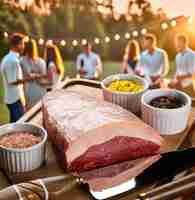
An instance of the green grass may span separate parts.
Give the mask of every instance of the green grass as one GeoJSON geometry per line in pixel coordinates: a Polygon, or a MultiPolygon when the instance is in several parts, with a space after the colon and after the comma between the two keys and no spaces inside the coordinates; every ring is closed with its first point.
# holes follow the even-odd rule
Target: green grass
{"type": "MultiPolygon", "coordinates": [[[[0,124],[3,123],[7,123],[8,121],[8,111],[6,107],[3,103],[3,89],[2,80],[0,76],[0,124]]],[[[103,78],[111,74],[115,74],[120,72],[120,69],[121,63],[117,62],[104,62],[104,66],[103,78]]],[[[75,77],[76,73],[76,67],[74,62],[68,61],[70,62],[65,62],[65,64],[66,74],[71,77],[75,77]]],[[[170,68],[170,70],[168,76],[169,77],[171,77],[173,75],[174,71],[174,65],[172,61],[170,68]]]]}

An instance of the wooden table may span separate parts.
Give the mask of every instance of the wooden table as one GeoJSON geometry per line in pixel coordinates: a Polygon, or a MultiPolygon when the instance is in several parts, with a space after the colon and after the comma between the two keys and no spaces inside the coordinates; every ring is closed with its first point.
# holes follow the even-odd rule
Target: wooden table
{"type": "MultiPolygon", "coordinates": [[[[20,177],[16,176],[17,177],[11,177],[15,182],[22,181],[27,181],[33,178],[34,179],[38,178],[42,175],[43,176],[53,176],[60,175],[64,172],[63,171],[59,166],[53,163],[55,159],[55,156],[51,147],[50,143],[48,141],[47,156],[47,166],[44,167],[39,170],[39,173],[35,172],[33,172],[29,174],[28,173],[24,176],[20,177]]],[[[41,112],[37,112],[41,106],[41,103],[39,103],[34,107],[27,113],[21,118],[20,122],[27,121],[29,121],[37,124],[41,124],[42,122],[42,114],[41,112]]],[[[87,191],[77,188],[74,190],[70,192],[72,193],[66,194],[66,198],[68,199],[77,200],[75,199],[82,200],[88,200],[92,199],[88,192],[87,191]]],[[[171,136],[172,137],[167,137],[166,141],[169,141],[166,145],[166,151],[171,151],[175,150],[182,141],[182,133],[181,135],[171,136]],[[175,144],[175,141],[177,141],[177,144],[175,144]]],[[[73,87],[67,88],[67,90],[71,89],[72,90],[81,91],[88,95],[91,94],[97,98],[102,98],[101,94],[99,90],[100,89],[89,88],[86,90],[82,88],[78,85],[73,87]]],[[[9,185],[9,184],[6,177],[1,173],[0,174],[0,190],[9,185]]],[[[195,145],[195,130],[194,130],[192,135],[190,136],[189,137],[191,143],[195,145]]],[[[192,119],[195,120],[195,108],[192,108],[192,119]]],[[[64,88],[64,85],[60,86],[64,88]]],[[[91,81],[92,83],[93,85],[93,81],[91,81]]],[[[64,197],[61,198],[64,199],[64,197]]]]}

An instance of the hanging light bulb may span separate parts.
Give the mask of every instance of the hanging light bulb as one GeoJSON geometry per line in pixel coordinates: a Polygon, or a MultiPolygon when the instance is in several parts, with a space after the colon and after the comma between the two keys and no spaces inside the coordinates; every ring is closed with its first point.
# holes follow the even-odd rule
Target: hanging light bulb
{"type": "Polygon", "coordinates": [[[53,45],[53,41],[52,40],[48,40],[46,44],[50,46],[51,45],[53,45]]]}
{"type": "Polygon", "coordinates": [[[108,43],[112,40],[107,36],[105,38],[105,42],[108,43]]]}
{"type": "Polygon", "coordinates": [[[192,17],[189,17],[188,20],[188,24],[192,24],[193,20],[192,17]]]}
{"type": "Polygon", "coordinates": [[[98,44],[100,43],[100,39],[99,38],[95,38],[94,41],[97,45],[98,44]]]}
{"type": "Polygon", "coordinates": [[[144,27],[141,31],[141,34],[144,35],[148,32],[147,31],[144,27]]]}
{"type": "Polygon", "coordinates": [[[118,41],[120,39],[120,35],[118,34],[117,33],[114,37],[114,39],[118,41]]]}
{"type": "Polygon", "coordinates": [[[125,36],[126,39],[129,39],[131,37],[130,33],[126,33],[125,36]]]}
{"type": "Polygon", "coordinates": [[[86,45],[87,44],[87,40],[85,39],[82,40],[82,45],[86,45]]]}
{"type": "Polygon", "coordinates": [[[61,40],[60,44],[61,46],[65,46],[66,45],[66,41],[65,40],[61,40]]]}
{"type": "Polygon", "coordinates": [[[78,41],[77,40],[73,40],[72,43],[72,45],[76,47],[77,45],[78,47],[78,41]]]}
{"type": "Polygon", "coordinates": [[[25,36],[24,38],[24,42],[27,42],[25,43],[29,42],[30,39],[29,36],[25,36]]]}
{"type": "Polygon", "coordinates": [[[138,31],[133,31],[132,35],[134,36],[132,37],[138,37],[139,33],[138,35],[138,31]]]}
{"type": "Polygon", "coordinates": [[[171,22],[171,26],[174,27],[178,24],[177,23],[176,20],[172,20],[171,22]]]}
{"type": "Polygon", "coordinates": [[[8,37],[8,33],[6,32],[4,32],[4,37],[7,38],[8,37]]]}
{"type": "Polygon", "coordinates": [[[40,44],[38,45],[43,45],[44,43],[44,41],[41,37],[38,42],[40,44]]]}
{"type": "Polygon", "coordinates": [[[165,22],[161,24],[161,28],[164,30],[166,30],[168,28],[168,24],[165,22]]]}

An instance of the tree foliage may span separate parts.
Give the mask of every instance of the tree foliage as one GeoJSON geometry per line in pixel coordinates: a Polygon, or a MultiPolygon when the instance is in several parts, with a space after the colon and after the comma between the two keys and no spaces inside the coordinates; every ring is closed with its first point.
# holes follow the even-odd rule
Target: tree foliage
{"type": "Polygon", "coordinates": [[[151,5],[148,0],[139,0],[129,1],[128,12],[116,18],[115,14],[116,14],[112,6],[112,0],[106,0],[107,4],[99,4],[94,0],[25,0],[29,3],[22,6],[20,3],[22,0],[5,0],[0,2],[0,30],[10,32],[21,32],[29,35],[36,39],[43,38],[47,39],[52,38],[58,40],[64,39],[68,41],[69,45],[64,48],[62,48],[65,59],[75,59],[76,54],[80,51],[80,47],[74,48],[70,45],[72,40],[76,38],[79,39],[84,38],[92,40],[96,37],[102,39],[106,36],[112,36],[118,33],[122,34],[120,42],[112,40],[110,44],[101,43],[100,45],[96,45],[95,48],[104,58],[108,58],[113,60],[122,58],[123,50],[127,42],[123,35],[127,32],[131,32],[135,29],[140,32],[142,28],[146,28],[150,32],[154,32],[160,37],[162,33],[160,30],[160,20],[166,20],[166,15],[157,15],[153,13],[151,5]],[[104,6],[100,8],[106,9],[107,7],[111,9],[110,13],[105,14],[101,9],[99,11],[99,6],[104,6]],[[139,12],[132,12],[135,6],[135,4],[139,12]],[[130,18],[126,17],[129,13],[130,18]]]}

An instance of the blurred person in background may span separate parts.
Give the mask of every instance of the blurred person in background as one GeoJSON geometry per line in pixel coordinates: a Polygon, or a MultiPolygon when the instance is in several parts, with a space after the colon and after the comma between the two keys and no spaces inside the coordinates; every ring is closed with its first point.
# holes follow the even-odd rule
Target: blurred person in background
{"type": "Polygon", "coordinates": [[[33,106],[46,94],[46,90],[45,87],[41,86],[40,82],[38,82],[42,79],[47,77],[46,74],[47,76],[46,64],[44,60],[38,56],[38,52],[37,45],[35,40],[30,39],[25,45],[24,54],[20,61],[20,64],[22,68],[23,74],[24,77],[27,78],[31,76],[37,77],[36,78],[36,79],[30,82],[26,83],[24,87],[26,100],[26,105],[27,109],[31,108],[33,106]]]}
{"type": "Polygon", "coordinates": [[[20,63],[20,55],[22,55],[24,50],[24,42],[25,36],[21,34],[17,33],[14,33],[10,38],[9,42],[10,50],[8,54],[4,57],[1,63],[1,72],[3,80],[4,91],[5,91],[4,97],[4,101],[7,106],[8,110],[9,110],[10,122],[16,122],[24,113],[24,106],[22,103],[22,99],[23,91],[20,90],[24,88],[19,86],[27,82],[32,81],[36,78],[32,75],[27,78],[23,78],[22,69],[20,63]]]}
{"type": "Polygon", "coordinates": [[[157,39],[155,35],[153,34],[146,34],[143,39],[143,46],[144,50],[141,54],[140,59],[136,67],[136,72],[138,75],[145,76],[152,84],[159,83],[159,81],[168,73],[169,69],[169,65],[168,56],[166,52],[164,50],[157,47],[157,39]]]}
{"type": "Polygon", "coordinates": [[[64,64],[62,59],[61,54],[57,46],[53,44],[47,44],[44,51],[44,58],[46,62],[47,72],[48,78],[51,83],[53,86],[54,87],[60,82],[64,80],[65,76],[65,71],[64,64]]]}
{"type": "Polygon", "coordinates": [[[140,54],[140,48],[138,42],[135,40],[130,40],[127,45],[126,49],[125,50],[125,54],[123,58],[123,61],[121,71],[123,73],[131,73],[133,74],[135,70],[137,64],[139,60],[140,54]]]}
{"type": "Polygon", "coordinates": [[[186,34],[180,34],[176,36],[175,41],[175,46],[177,53],[175,63],[176,61],[176,70],[174,78],[175,79],[171,82],[170,87],[173,87],[179,89],[186,88],[193,89],[193,79],[195,75],[195,52],[191,49],[189,47],[189,40],[186,34]]]}
{"type": "Polygon", "coordinates": [[[87,44],[83,46],[83,53],[80,54],[77,58],[76,65],[78,74],[79,74],[81,79],[82,78],[93,80],[97,80],[99,79],[101,75],[103,70],[102,67],[102,63],[99,55],[93,52],[92,49],[92,45],[89,43],[87,43],[87,44]]]}

